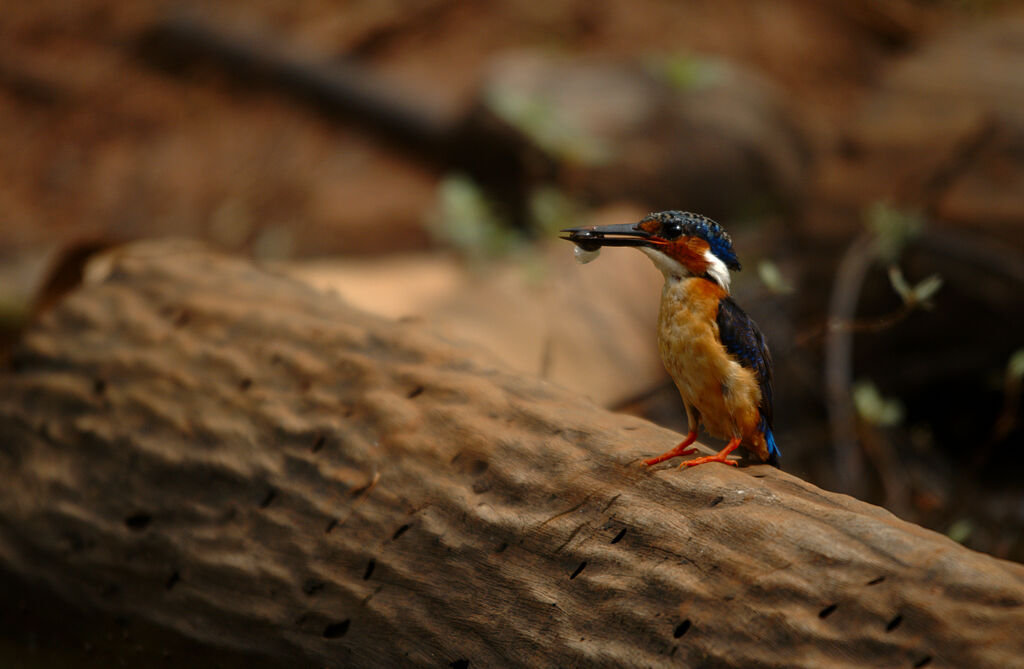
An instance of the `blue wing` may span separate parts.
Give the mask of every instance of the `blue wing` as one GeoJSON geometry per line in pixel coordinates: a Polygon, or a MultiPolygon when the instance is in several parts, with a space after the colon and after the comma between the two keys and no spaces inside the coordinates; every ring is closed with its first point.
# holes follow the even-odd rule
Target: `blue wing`
{"type": "Polygon", "coordinates": [[[780,454],[772,436],[773,416],[773,376],[771,356],[763,336],[756,323],[727,295],[720,300],[716,319],[721,340],[727,351],[744,367],[752,370],[759,384],[762,397],[759,409],[763,425],[762,430],[765,434],[770,449],[776,455],[780,454]]]}

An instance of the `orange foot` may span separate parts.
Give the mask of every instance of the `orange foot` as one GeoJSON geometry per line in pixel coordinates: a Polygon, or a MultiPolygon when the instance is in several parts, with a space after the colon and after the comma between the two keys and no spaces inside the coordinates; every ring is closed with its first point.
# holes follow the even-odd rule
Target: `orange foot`
{"type": "Polygon", "coordinates": [[[700,457],[683,462],[680,466],[690,467],[712,462],[718,462],[733,466],[737,466],[737,462],[732,460],[726,459],[728,455],[740,445],[740,438],[734,438],[718,453],[714,455],[700,457]]]}
{"type": "Polygon", "coordinates": [[[697,435],[696,431],[690,431],[685,439],[672,449],[656,457],[649,459],[643,461],[646,466],[651,466],[672,458],[678,456],[687,455],[696,452],[696,448],[686,448],[695,442],[697,435]]]}

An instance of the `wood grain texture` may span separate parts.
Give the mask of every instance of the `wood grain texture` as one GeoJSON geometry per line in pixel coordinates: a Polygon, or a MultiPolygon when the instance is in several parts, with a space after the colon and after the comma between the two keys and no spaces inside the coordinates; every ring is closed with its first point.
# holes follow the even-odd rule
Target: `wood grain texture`
{"type": "Polygon", "coordinates": [[[423,323],[390,323],[358,312],[301,284],[195,247],[150,243],[120,249],[105,280],[77,290],[27,334],[0,388],[0,585],[19,591],[20,617],[44,622],[65,608],[139,629],[139,634],[99,634],[90,645],[148,665],[188,643],[193,661],[243,665],[242,654],[267,666],[417,666],[1008,667],[1024,658],[1024,567],[974,552],[875,507],[828,492],[766,466],[643,469],[638,459],[663,451],[681,437],[635,418],[609,413],[550,384],[505,372],[499,360],[429,333],[423,323]]]}

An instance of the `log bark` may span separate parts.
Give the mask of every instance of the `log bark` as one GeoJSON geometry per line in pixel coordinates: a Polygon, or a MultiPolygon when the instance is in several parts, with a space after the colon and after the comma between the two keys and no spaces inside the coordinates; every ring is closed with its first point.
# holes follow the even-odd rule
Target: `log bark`
{"type": "Polygon", "coordinates": [[[26,335],[0,388],[0,585],[13,597],[2,618],[8,648],[27,638],[74,639],[94,655],[136,665],[193,662],[231,666],[709,666],[720,667],[1011,666],[1024,656],[1024,568],[973,551],[853,498],[826,492],[768,466],[645,469],[638,463],[681,437],[636,418],[613,414],[545,382],[507,372],[498,359],[427,332],[423,323],[392,323],[359,312],[302,284],[193,246],[148,243],[117,250],[106,277],[73,293],[26,335]]]}

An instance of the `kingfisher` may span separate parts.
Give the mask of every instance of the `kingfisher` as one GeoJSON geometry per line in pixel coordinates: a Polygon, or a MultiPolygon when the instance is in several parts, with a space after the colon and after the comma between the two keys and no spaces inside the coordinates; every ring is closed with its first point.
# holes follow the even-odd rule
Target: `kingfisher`
{"type": "Polygon", "coordinates": [[[742,269],[728,234],[718,223],[703,215],[674,210],[650,214],[637,223],[562,229],[562,238],[577,244],[577,255],[592,255],[604,247],[635,247],[649,257],[664,277],[658,324],[658,342],[661,359],[678,390],[688,419],[689,433],[681,443],[659,456],[643,461],[648,466],[696,452],[692,447],[701,426],[710,434],[729,441],[719,453],[687,460],[679,466],[693,466],[713,462],[736,465],[728,456],[740,445],[761,461],[777,466],[781,454],[772,433],[773,413],[772,361],[766,342],[756,323],[737,305],[730,295],[730,271],[742,269]]]}

